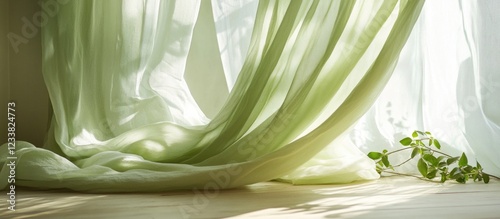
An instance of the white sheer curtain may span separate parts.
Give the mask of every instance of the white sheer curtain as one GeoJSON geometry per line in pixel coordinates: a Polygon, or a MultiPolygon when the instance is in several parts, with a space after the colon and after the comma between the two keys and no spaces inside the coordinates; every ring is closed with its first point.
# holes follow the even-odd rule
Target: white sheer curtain
{"type": "MultiPolygon", "coordinates": [[[[398,141],[404,136],[408,135],[414,130],[424,130],[432,132],[435,137],[441,140],[443,150],[458,156],[464,150],[471,161],[475,157],[489,174],[500,175],[500,32],[500,1],[492,0],[470,1],[444,0],[446,1],[427,1],[407,43],[401,54],[398,64],[391,79],[373,107],[357,124],[350,132],[347,142],[358,146],[365,152],[400,146],[398,141]]],[[[413,172],[413,168],[403,170],[413,172]]]]}
{"type": "MultiPolygon", "coordinates": [[[[488,173],[500,175],[500,100],[500,57],[499,2],[495,0],[477,1],[428,1],[396,65],[395,60],[420,10],[421,2],[413,1],[303,1],[262,1],[260,6],[255,0],[211,0],[219,51],[230,97],[220,114],[210,121],[198,107],[184,78],[193,30],[199,10],[200,1],[74,1],[44,28],[44,72],[55,111],[50,140],[44,150],[27,143],[19,143],[19,185],[41,188],[68,188],[84,191],[154,191],[205,186],[214,181],[213,176],[236,167],[245,172],[231,175],[231,182],[219,187],[226,188],[277,178],[296,183],[332,183],[375,178],[373,164],[355,146],[366,152],[397,146],[398,139],[416,129],[431,131],[443,143],[443,150],[453,153],[464,151],[471,157],[476,157],[488,173]],[[354,126],[348,129],[369,107],[385,84],[389,81],[376,103],[354,126]],[[290,111],[294,117],[282,122],[290,111]]],[[[5,162],[6,146],[2,146],[1,162],[5,162]]],[[[3,167],[1,174],[6,178],[7,170],[3,167]]],[[[2,180],[1,187],[5,187],[6,180],[2,180]]]]}
{"type": "MultiPolygon", "coordinates": [[[[152,0],[134,1],[70,1],[42,28],[43,59],[43,73],[54,111],[48,140],[44,148],[38,148],[26,142],[17,142],[18,158],[16,185],[38,188],[66,188],[82,191],[105,192],[157,191],[198,188],[230,188],[278,178],[295,183],[335,183],[378,178],[371,160],[354,147],[338,143],[337,138],[369,109],[391,75],[398,57],[419,15],[424,1],[389,0],[385,1],[259,1],[248,48],[243,45],[249,41],[237,23],[227,20],[232,17],[250,17],[254,14],[238,16],[247,12],[238,8],[254,7],[252,2],[233,5],[226,1],[214,6],[215,25],[224,70],[229,69],[228,89],[234,83],[226,103],[212,120],[208,120],[197,105],[184,78],[188,56],[201,1],[166,1],[152,0]],[[242,65],[236,81],[234,75],[242,65]]],[[[0,147],[0,162],[6,163],[7,144],[0,147]]],[[[3,166],[0,177],[7,177],[8,169],[3,166]]],[[[212,69],[201,69],[198,74],[210,74],[212,69]]],[[[5,189],[7,180],[1,180],[0,187],[5,189]]],[[[244,29],[253,25],[244,21],[244,29]]]]}
{"type": "MultiPolygon", "coordinates": [[[[356,126],[337,140],[337,144],[346,145],[343,149],[347,150],[351,147],[358,147],[364,152],[400,147],[399,140],[415,130],[424,130],[432,132],[442,143],[444,151],[458,155],[463,151],[471,158],[477,159],[488,172],[500,176],[500,97],[500,15],[500,1],[493,0],[475,1],[464,0],[460,1],[446,0],[442,1],[427,1],[407,43],[403,50],[393,75],[382,94],[369,112],[358,122],[356,126]]],[[[231,87],[244,59],[248,41],[241,33],[247,33],[252,22],[251,16],[255,9],[255,0],[242,1],[237,3],[233,1],[213,1],[214,16],[218,32],[220,51],[229,88],[231,87]]],[[[336,152],[332,148],[323,150],[316,158],[327,156],[333,166],[336,152]]],[[[399,169],[403,171],[416,172],[415,168],[410,165],[399,169]]],[[[407,155],[402,155],[395,160],[401,160],[407,155]]]]}

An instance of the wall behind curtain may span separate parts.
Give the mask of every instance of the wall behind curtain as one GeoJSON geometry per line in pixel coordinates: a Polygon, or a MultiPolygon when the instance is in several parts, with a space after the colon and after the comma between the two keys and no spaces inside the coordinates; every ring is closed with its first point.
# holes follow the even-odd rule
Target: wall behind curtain
{"type": "Polygon", "coordinates": [[[32,37],[27,37],[28,43],[17,46],[19,50],[16,54],[6,35],[10,32],[22,36],[22,29],[27,21],[32,22],[34,15],[41,10],[38,1],[26,0],[2,0],[0,4],[0,34],[2,44],[0,48],[1,83],[0,108],[0,143],[6,142],[6,128],[7,102],[13,99],[16,103],[16,139],[23,140],[31,142],[36,145],[42,145],[46,132],[47,128],[49,105],[48,95],[46,90],[41,72],[41,41],[39,27],[37,33],[32,37]]]}
{"type": "MultiPolygon", "coordinates": [[[[7,51],[9,45],[7,40],[5,37],[8,32],[9,24],[8,1],[0,1],[0,35],[2,38],[0,45],[0,107],[0,115],[6,115],[7,113],[6,104],[9,98],[9,79],[8,68],[9,70],[8,63],[8,49],[7,51]]],[[[3,127],[7,127],[7,120],[2,118],[0,121],[0,127],[2,127],[0,138],[0,144],[6,142],[7,137],[3,128],[3,127]]]]}

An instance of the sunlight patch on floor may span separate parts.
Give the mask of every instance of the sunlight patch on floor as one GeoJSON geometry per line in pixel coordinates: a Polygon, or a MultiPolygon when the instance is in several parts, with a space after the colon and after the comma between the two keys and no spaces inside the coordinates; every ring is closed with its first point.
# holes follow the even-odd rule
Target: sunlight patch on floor
{"type": "Polygon", "coordinates": [[[439,184],[416,184],[400,186],[395,186],[391,184],[385,184],[382,187],[380,183],[369,183],[340,186],[335,186],[331,188],[324,188],[311,190],[315,193],[328,197],[285,208],[281,207],[263,209],[228,218],[234,219],[247,218],[277,218],[290,219],[290,214],[295,218],[330,218],[334,217],[351,218],[358,217],[362,215],[369,216],[370,212],[376,209],[379,209],[385,206],[392,206],[411,201],[418,197],[424,196],[442,191],[445,188],[439,184]]]}

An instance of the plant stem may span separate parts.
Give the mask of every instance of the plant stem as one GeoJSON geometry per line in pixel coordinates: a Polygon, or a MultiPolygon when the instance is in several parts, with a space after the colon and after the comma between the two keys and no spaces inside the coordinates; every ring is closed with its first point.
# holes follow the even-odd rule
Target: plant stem
{"type": "Polygon", "coordinates": [[[390,171],[384,170],[381,172],[383,172],[396,175],[407,176],[416,178],[422,180],[428,181],[429,182],[440,183],[442,182],[436,181],[422,177],[421,177],[414,175],[401,173],[390,171]]]}
{"type": "Polygon", "coordinates": [[[413,148],[411,147],[408,147],[400,149],[393,151],[389,152],[386,154],[387,156],[391,154],[406,150],[413,148]]]}
{"type": "Polygon", "coordinates": [[[415,175],[407,174],[396,172],[384,170],[381,171],[387,173],[397,175],[399,175],[413,177],[420,179],[424,179],[425,178],[421,177],[415,175]]]}
{"type": "Polygon", "coordinates": [[[445,153],[441,152],[437,150],[435,150],[427,146],[422,146],[425,147],[427,149],[428,149],[433,152],[446,156],[450,158],[452,158],[452,156],[445,153]]]}
{"type": "MultiPolygon", "coordinates": [[[[500,177],[486,173],[485,174],[489,175],[489,176],[497,179],[500,180],[500,177]]],[[[484,172],[483,171],[483,173],[484,173],[484,172]]]]}
{"type": "Polygon", "coordinates": [[[429,137],[426,137],[422,138],[414,139],[415,141],[419,140],[420,141],[427,140],[431,139],[429,137]]]}
{"type": "Polygon", "coordinates": [[[392,167],[398,167],[408,162],[413,159],[415,158],[410,158],[401,163],[394,166],[392,167]]]}

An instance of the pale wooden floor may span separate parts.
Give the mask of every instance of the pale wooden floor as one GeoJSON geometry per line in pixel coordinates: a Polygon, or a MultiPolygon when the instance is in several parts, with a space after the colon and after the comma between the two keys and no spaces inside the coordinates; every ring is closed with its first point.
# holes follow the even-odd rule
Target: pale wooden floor
{"type": "Polygon", "coordinates": [[[492,180],[491,184],[474,183],[464,184],[448,183],[444,184],[424,182],[410,177],[388,177],[375,181],[343,185],[295,186],[274,182],[259,183],[238,189],[221,191],[213,194],[192,191],[148,194],[87,194],[68,192],[17,191],[17,212],[9,212],[5,201],[1,203],[0,218],[62,218],[66,219],[79,218],[186,218],[318,218],[446,218],[500,218],[500,181],[492,180]]]}

